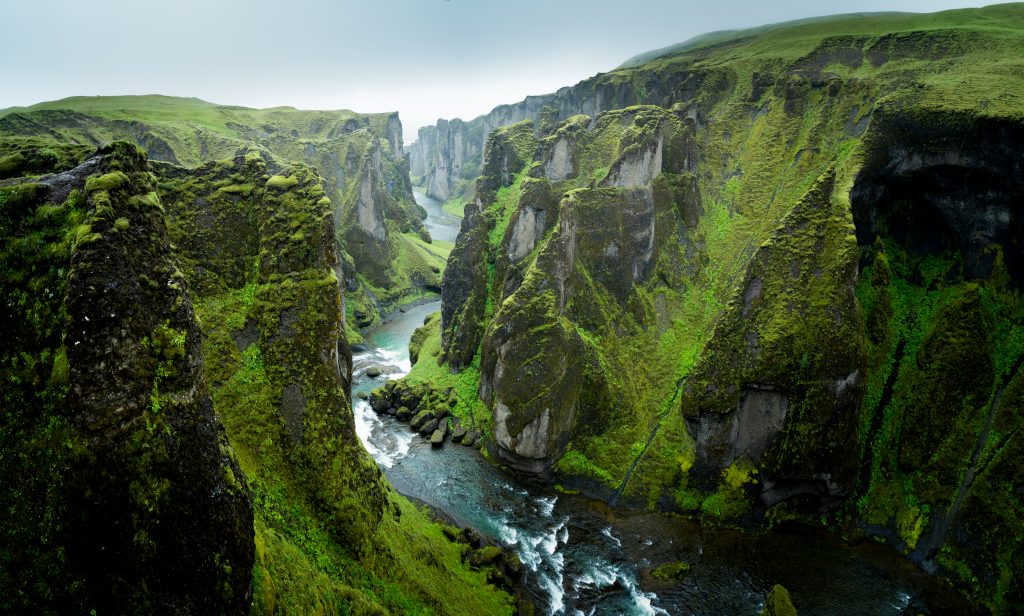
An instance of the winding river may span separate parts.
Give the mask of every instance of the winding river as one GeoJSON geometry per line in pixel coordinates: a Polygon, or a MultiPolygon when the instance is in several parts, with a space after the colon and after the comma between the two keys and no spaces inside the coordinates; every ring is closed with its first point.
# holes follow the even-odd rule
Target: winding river
{"type": "MultiPolygon", "coordinates": [[[[364,444],[399,492],[429,504],[461,525],[472,527],[493,542],[516,549],[524,565],[525,582],[541,613],[575,615],[634,614],[757,615],[773,583],[787,587],[801,616],[830,615],[975,614],[955,592],[923,573],[895,552],[870,542],[855,548],[820,530],[787,526],[758,536],[728,530],[703,528],[695,522],[658,514],[614,509],[579,496],[564,495],[523,483],[487,463],[476,450],[449,443],[438,451],[391,416],[377,416],[366,402],[353,398],[357,431],[364,444]],[[676,560],[692,564],[692,573],[680,582],[661,582],[644,574],[653,566],[676,560]]],[[[440,309],[439,300],[398,313],[374,331],[366,332],[371,348],[354,356],[354,393],[373,390],[389,378],[399,378],[410,370],[407,341],[426,316],[440,309]],[[370,379],[366,370],[373,365],[393,366],[391,373],[370,379]]],[[[459,220],[442,211],[439,203],[416,192],[416,199],[428,212],[427,227],[436,239],[454,239],[459,220]]]]}

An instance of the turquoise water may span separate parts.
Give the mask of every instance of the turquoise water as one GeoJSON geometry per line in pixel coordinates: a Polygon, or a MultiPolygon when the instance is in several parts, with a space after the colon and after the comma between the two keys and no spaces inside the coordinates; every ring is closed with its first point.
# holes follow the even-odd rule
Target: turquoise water
{"type": "Polygon", "coordinates": [[[415,202],[426,209],[428,216],[425,224],[433,239],[454,242],[460,227],[461,219],[449,214],[442,209],[442,203],[419,192],[414,192],[415,202]]]}

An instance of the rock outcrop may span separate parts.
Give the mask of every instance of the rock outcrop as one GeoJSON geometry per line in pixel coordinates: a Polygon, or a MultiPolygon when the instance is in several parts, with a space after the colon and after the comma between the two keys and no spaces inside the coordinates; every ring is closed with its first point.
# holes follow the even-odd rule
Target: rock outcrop
{"type": "MultiPolygon", "coordinates": [[[[412,175],[418,177],[428,195],[443,202],[459,194],[461,186],[476,179],[485,164],[486,144],[490,133],[496,129],[527,120],[532,123],[538,137],[546,136],[565,119],[579,115],[594,117],[603,112],[640,104],[650,104],[669,107],[674,103],[691,99],[709,75],[698,71],[660,71],[642,67],[627,74],[616,72],[601,74],[551,94],[527,97],[518,103],[498,106],[489,113],[470,120],[439,120],[437,124],[420,128],[416,141],[408,149],[412,175]]],[[[557,143],[551,155],[559,157],[553,163],[563,170],[568,162],[566,145],[557,143]]]]}
{"type": "Polygon", "coordinates": [[[600,116],[590,130],[590,118],[573,117],[542,142],[534,140],[530,123],[522,123],[495,132],[488,144],[488,155],[475,203],[467,206],[462,231],[443,280],[442,339],[445,360],[455,370],[468,366],[481,346],[480,396],[493,410],[495,456],[513,467],[533,473],[546,473],[562,454],[582,415],[586,424],[609,410],[609,384],[601,369],[602,355],[590,340],[591,332],[611,324],[604,307],[628,303],[634,287],[651,283],[654,263],[661,259],[681,261],[682,255],[668,246],[684,220],[673,204],[673,182],[684,182],[688,134],[685,123],[670,112],[654,108],[633,108],[600,116]],[[590,175],[576,174],[577,160],[596,166],[601,160],[612,171],[596,185],[590,175]],[[606,143],[617,144],[613,151],[603,150],[606,143]],[[487,314],[488,305],[494,306],[493,318],[487,314]],[[601,303],[589,300],[594,297],[608,298],[601,303]]]}
{"type": "Polygon", "coordinates": [[[834,198],[835,170],[826,170],[768,240],[758,248],[699,362],[687,380],[681,406],[695,444],[698,465],[709,465],[696,471],[717,476],[738,458],[750,459],[760,467],[763,502],[769,506],[803,492],[826,499],[842,497],[851,491],[857,470],[856,431],[866,372],[865,349],[860,341],[861,319],[854,295],[859,253],[847,201],[834,198]]]}
{"type": "Polygon", "coordinates": [[[182,275],[175,265],[163,210],[143,154],[130,144],[115,143],[67,173],[0,188],[3,207],[3,250],[5,298],[23,298],[4,306],[3,366],[13,380],[4,379],[3,398],[10,412],[5,413],[4,476],[16,483],[4,507],[10,517],[4,543],[4,585],[13,591],[4,601],[9,610],[78,611],[87,606],[105,612],[185,613],[211,610],[241,614],[249,610],[254,557],[252,512],[245,481],[213,408],[203,369],[201,334],[182,275]],[[50,238],[44,252],[25,253],[18,243],[41,232],[50,238]],[[18,464],[26,474],[46,467],[46,486],[18,476],[18,464]],[[39,283],[50,292],[25,295],[39,283]],[[22,561],[38,553],[39,562],[22,561]]]}
{"type": "Polygon", "coordinates": [[[386,495],[379,470],[357,441],[352,414],[342,410],[350,407],[351,359],[343,333],[340,285],[335,273],[338,263],[332,208],[316,172],[301,164],[278,168],[269,176],[267,163],[256,154],[225,161],[216,161],[192,170],[162,165],[157,167],[169,213],[170,233],[186,266],[185,273],[206,298],[248,297],[239,305],[216,303],[235,310],[207,312],[209,375],[215,385],[214,402],[247,451],[258,450],[265,459],[279,459],[305,488],[341,543],[361,550],[375,530],[385,509],[386,495]],[[243,374],[266,389],[232,391],[231,382],[243,374]],[[235,424],[244,417],[249,424],[242,437],[235,424]],[[353,498],[362,504],[357,508],[349,505],[353,498]],[[237,395],[246,400],[239,409],[237,395]]]}
{"type": "MultiPolygon", "coordinates": [[[[9,591],[0,601],[0,609],[15,612],[205,613],[292,612],[316,605],[340,612],[383,614],[403,609],[449,613],[509,613],[509,595],[486,583],[489,574],[460,562],[460,547],[447,541],[422,512],[393,492],[357,437],[350,405],[351,357],[344,333],[335,221],[319,175],[304,164],[281,166],[252,152],[192,169],[148,162],[136,146],[119,141],[72,167],[78,148],[60,148],[46,158],[59,173],[7,180],[0,187],[0,282],[4,299],[0,319],[10,334],[0,341],[0,365],[4,371],[0,466],[9,487],[0,498],[8,518],[0,542],[0,583],[9,591]],[[351,579],[389,584],[389,596],[378,597],[353,585],[351,579]],[[408,563],[412,576],[381,563],[408,563]],[[444,579],[445,590],[423,580],[444,579]]],[[[35,160],[32,149],[21,152],[23,160],[35,160]]]]}

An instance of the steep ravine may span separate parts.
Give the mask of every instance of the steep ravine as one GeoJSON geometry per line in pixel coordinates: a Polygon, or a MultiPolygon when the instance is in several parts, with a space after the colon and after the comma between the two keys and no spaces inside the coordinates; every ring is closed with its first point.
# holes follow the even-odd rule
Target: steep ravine
{"type": "Polygon", "coordinates": [[[476,122],[448,124],[413,150],[412,168],[436,197],[440,174],[460,170],[465,217],[442,280],[441,318],[424,326],[421,356],[408,378],[457,393],[456,415],[485,426],[487,450],[496,462],[544,481],[632,507],[680,513],[713,526],[737,526],[757,531],[793,520],[819,526],[855,540],[871,535],[946,578],[979,604],[997,613],[1018,610],[1024,596],[1021,527],[1020,381],[1011,371],[1024,343],[1021,290],[1022,81],[1004,78],[1004,61],[1019,66],[1021,4],[927,15],[844,16],[821,24],[784,24],[727,36],[587,80],[546,98],[502,108],[476,122]],[[525,120],[480,134],[487,121],[525,120]],[[674,409],[663,411],[682,379],[683,389],[674,409]]]}
{"type": "MultiPolygon", "coordinates": [[[[712,529],[674,517],[611,508],[579,496],[556,492],[493,466],[475,450],[451,443],[439,450],[392,416],[378,415],[359,396],[410,370],[408,343],[414,331],[441,306],[435,301],[392,316],[385,324],[366,333],[371,348],[353,355],[353,396],[357,433],[398,492],[424,502],[463,526],[472,527],[495,544],[514,548],[524,564],[525,583],[542,614],[716,614],[757,615],[771,586],[780,583],[789,589],[801,614],[901,614],[908,608],[924,614],[970,614],[974,611],[951,590],[917,570],[897,554],[878,545],[851,547],[824,533],[797,527],[780,528],[762,536],[712,529]],[[679,561],[690,563],[692,572],[682,580],[664,582],[650,574],[659,565],[679,561]],[[384,368],[382,376],[370,378],[367,370],[384,368]]],[[[429,212],[436,211],[427,203],[421,202],[429,212]]]]}

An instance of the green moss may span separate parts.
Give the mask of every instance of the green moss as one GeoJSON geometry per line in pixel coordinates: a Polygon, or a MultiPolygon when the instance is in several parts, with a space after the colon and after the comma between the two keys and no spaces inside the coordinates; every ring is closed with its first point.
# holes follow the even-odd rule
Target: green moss
{"type": "Polygon", "coordinates": [[[67,385],[69,381],[69,365],[66,350],[62,345],[54,355],[52,371],[51,370],[50,381],[51,385],[58,386],[67,385]]]}
{"type": "Polygon", "coordinates": [[[293,176],[286,176],[276,175],[269,178],[266,183],[267,188],[283,191],[298,185],[299,179],[293,176]]]}
{"type": "Polygon", "coordinates": [[[567,476],[590,477],[597,478],[610,488],[618,488],[618,481],[609,473],[589,460],[583,453],[570,449],[560,458],[555,468],[560,475],[567,476]]]}
{"type": "Polygon", "coordinates": [[[436,312],[426,317],[423,326],[416,329],[410,339],[409,346],[410,361],[413,365],[417,362],[424,343],[431,333],[438,331],[440,319],[440,313],[436,312]]]}
{"type": "Polygon", "coordinates": [[[651,576],[662,581],[672,581],[684,579],[690,574],[691,568],[690,564],[685,562],[673,562],[660,565],[651,571],[651,576]]]}
{"type": "Polygon", "coordinates": [[[0,220],[6,221],[6,224],[12,225],[29,216],[39,204],[46,190],[44,186],[34,183],[24,183],[10,186],[0,187],[0,220]]]}
{"type": "Polygon", "coordinates": [[[788,591],[785,587],[776,584],[769,593],[762,611],[762,616],[796,616],[797,612],[793,604],[788,591]]]}
{"type": "Polygon", "coordinates": [[[749,514],[751,506],[748,490],[758,482],[756,475],[758,471],[751,461],[741,457],[722,471],[722,480],[715,491],[702,499],[700,506],[702,516],[710,521],[717,523],[727,523],[734,524],[740,522],[749,514]]]}
{"type": "Polygon", "coordinates": [[[255,189],[251,184],[228,184],[230,185],[223,186],[219,188],[220,191],[226,194],[232,195],[247,196],[255,189]]]}
{"type": "Polygon", "coordinates": [[[130,182],[128,177],[123,171],[115,171],[103,175],[90,177],[86,182],[85,189],[86,193],[92,193],[102,191],[112,191],[123,187],[130,182]]]}
{"type": "Polygon", "coordinates": [[[459,373],[453,373],[441,361],[440,318],[430,318],[415,334],[421,341],[417,361],[406,379],[411,383],[425,383],[442,392],[450,386],[458,402],[452,410],[453,414],[460,419],[462,425],[471,429],[475,428],[486,434],[490,432],[491,418],[489,411],[478,398],[477,393],[479,385],[479,358],[459,373]]]}
{"type": "MultiPolygon", "coordinates": [[[[333,238],[322,233],[326,207],[319,177],[303,169],[291,170],[300,183],[283,191],[256,190],[239,203],[215,194],[225,171],[239,172],[236,167],[211,166],[199,170],[209,178],[174,178],[167,186],[180,196],[172,203],[172,232],[188,259],[190,278],[202,271],[239,272],[203,287],[196,305],[204,336],[205,368],[214,403],[252,491],[256,514],[257,562],[253,572],[255,605],[261,610],[300,610],[309,605],[322,605],[325,611],[383,613],[508,613],[508,596],[485,584],[485,575],[470,572],[458,547],[444,538],[438,526],[384,484],[374,463],[351,436],[351,415],[335,412],[348,404],[326,350],[341,331],[339,282],[323,253],[334,249],[333,238]],[[262,224],[250,226],[244,209],[237,225],[221,225],[220,232],[240,235],[219,241],[196,224],[194,196],[213,194],[205,207],[231,214],[247,207],[262,224]],[[288,389],[296,386],[302,403],[300,423],[290,422],[283,407],[288,389]],[[326,241],[317,249],[293,246],[296,233],[310,241],[326,241]],[[217,261],[229,247],[237,251],[232,261],[217,261]]],[[[441,250],[409,238],[408,251],[441,250]]],[[[362,309],[357,297],[348,296],[347,310],[362,309]]],[[[257,175],[261,164],[239,171],[257,175]]],[[[168,338],[159,331],[153,339],[168,338]]]]}
{"type": "Polygon", "coordinates": [[[133,208],[143,210],[152,208],[156,208],[162,211],[163,207],[158,194],[155,192],[149,192],[143,195],[135,195],[130,198],[129,203],[133,208]]]}

